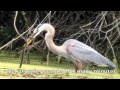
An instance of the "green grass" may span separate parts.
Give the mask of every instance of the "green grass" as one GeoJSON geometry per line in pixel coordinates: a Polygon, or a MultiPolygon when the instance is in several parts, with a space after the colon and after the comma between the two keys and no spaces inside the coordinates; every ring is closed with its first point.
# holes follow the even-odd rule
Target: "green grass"
{"type": "Polygon", "coordinates": [[[66,63],[60,64],[59,65],[55,59],[54,61],[55,56],[54,58],[50,57],[49,65],[47,67],[46,62],[47,61],[43,61],[41,65],[40,59],[41,59],[40,55],[32,54],[30,54],[30,64],[23,64],[21,69],[20,67],[19,69],[20,58],[15,58],[15,53],[5,52],[0,52],[0,78],[2,79],[6,78],[4,79],[12,79],[16,78],[21,79],[34,79],[32,78],[37,79],[120,79],[120,75],[117,73],[97,73],[93,72],[89,73],[74,73],[74,69],[74,65],[72,64],[66,63]],[[73,71],[73,72],[67,72],[67,70],[69,70],[73,71]],[[64,71],[66,72],[63,72],[64,71]]]}

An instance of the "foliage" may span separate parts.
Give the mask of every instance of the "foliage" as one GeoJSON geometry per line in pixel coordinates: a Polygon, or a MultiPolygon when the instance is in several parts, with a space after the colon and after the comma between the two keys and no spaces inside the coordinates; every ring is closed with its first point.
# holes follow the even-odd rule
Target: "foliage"
{"type": "MultiPolygon", "coordinates": [[[[114,63],[117,60],[118,63],[120,63],[120,56],[119,58],[120,49],[119,45],[120,41],[120,16],[120,12],[118,11],[52,11],[50,16],[44,21],[44,23],[49,22],[55,27],[56,31],[55,38],[54,36],[54,41],[57,45],[61,45],[62,43],[68,39],[73,38],[85,43],[86,44],[92,47],[101,53],[105,56],[111,59],[112,61],[115,60],[114,63]]],[[[1,23],[0,30],[0,46],[4,45],[5,43],[18,36],[18,35],[15,31],[13,24],[15,13],[14,11],[8,11],[10,12],[5,11],[1,11],[0,14],[0,25],[1,23]]],[[[49,12],[50,11],[19,11],[17,18],[16,23],[17,28],[20,34],[25,31],[32,25],[35,20],[37,20],[35,27],[42,21],[49,12]],[[38,17],[38,21],[37,19],[38,17]]],[[[31,51],[42,54],[46,54],[48,51],[48,50],[45,43],[43,39],[44,38],[44,34],[39,35],[35,41],[35,42],[40,41],[40,43],[31,49],[31,51]]],[[[19,48],[19,50],[21,49],[25,41],[21,38],[19,39],[13,43],[12,42],[12,47],[6,48],[9,50],[15,50],[19,48]]],[[[28,31],[30,32],[23,36],[23,37],[27,38],[32,32],[33,31],[28,31]]]]}
{"type": "Polygon", "coordinates": [[[29,55],[31,56],[31,63],[29,64],[23,64],[23,67],[21,68],[17,68],[19,67],[20,59],[15,57],[14,58],[15,54],[14,52],[8,52],[4,51],[6,52],[0,52],[0,76],[1,80],[3,78],[14,79],[18,78],[19,79],[23,78],[24,79],[120,79],[120,75],[117,73],[93,73],[95,72],[89,73],[76,73],[64,72],[66,73],[62,72],[57,72],[57,71],[74,70],[74,68],[72,64],[68,63],[58,64],[55,60],[51,60],[54,58],[51,58],[49,65],[50,66],[47,66],[45,60],[42,65],[39,60],[40,59],[39,57],[41,56],[34,54],[29,55]],[[38,71],[44,71],[42,72],[36,72],[38,71]],[[50,71],[51,69],[51,73],[50,71]],[[45,71],[47,72],[44,72],[45,71]]]}

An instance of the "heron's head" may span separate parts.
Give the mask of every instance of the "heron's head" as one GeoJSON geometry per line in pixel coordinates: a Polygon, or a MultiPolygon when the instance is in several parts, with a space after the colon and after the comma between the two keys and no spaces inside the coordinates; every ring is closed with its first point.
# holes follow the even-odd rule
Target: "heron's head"
{"type": "Polygon", "coordinates": [[[45,24],[42,24],[36,27],[33,31],[32,35],[28,38],[26,44],[25,42],[24,46],[28,46],[41,32],[45,31],[49,32],[53,37],[55,33],[54,27],[50,24],[48,23],[43,23],[45,24]]]}
{"type": "Polygon", "coordinates": [[[24,45],[24,46],[28,46],[40,33],[46,30],[45,26],[46,28],[46,24],[41,24],[40,26],[36,27],[33,31],[32,35],[30,35],[30,36],[27,40],[27,41],[24,45]]]}

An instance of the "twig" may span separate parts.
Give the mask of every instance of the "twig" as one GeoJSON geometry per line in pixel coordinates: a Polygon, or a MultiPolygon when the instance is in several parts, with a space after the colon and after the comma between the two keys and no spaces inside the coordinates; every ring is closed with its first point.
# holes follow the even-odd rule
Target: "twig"
{"type": "Polygon", "coordinates": [[[15,15],[14,22],[14,26],[15,30],[20,37],[26,41],[26,39],[22,36],[20,36],[20,32],[19,34],[17,27],[16,26],[16,20],[18,13],[18,12],[17,10],[15,15]]]}
{"type": "Polygon", "coordinates": [[[14,41],[18,39],[25,34],[30,30],[33,28],[37,21],[37,19],[30,28],[18,36],[19,37],[14,38],[10,41],[1,47],[0,46],[0,50],[4,48],[10,44],[14,41]]]}
{"type": "Polygon", "coordinates": [[[117,64],[117,62],[114,50],[112,45],[108,37],[106,37],[111,47],[114,59],[115,64],[117,64]]]}
{"type": "Polygon", "coordinates": [[[22,66],[23,61],[25,52],[25,47],[24,47],[21,53],[21,60],[19,68],[23,67],[22,66]]]}

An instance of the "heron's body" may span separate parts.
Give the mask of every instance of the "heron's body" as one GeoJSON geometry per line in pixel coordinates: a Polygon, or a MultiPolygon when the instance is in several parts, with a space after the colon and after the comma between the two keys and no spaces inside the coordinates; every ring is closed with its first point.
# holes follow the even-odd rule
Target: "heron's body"
{"type": "Polygon", "coordinates": [[[92,65],[101,66],[105,65],[112,69],[116,68],[115,67],[115,65],[110,60],[103,56],[95,50],[89,46],[83,43],[78,41],[79,40],[71,39],[70,39],[66,41],[60,46],[55,45],[53,41],[54,33],[55,35],[55,30],[53,26],[49,24],[45,23],[47,24],[44,24],[40,27],[38,31],[37,30],[33,31],[36,33],[34,37],[33,35],[34,39],[38,34],[44,30],[48,32],[46,33],[45,37],[45,40],[48,47],[52,52],[58,55],[62,56],[66,58],[74,63],[77,70],[79,69],[83,69],[81,68],[82,66],[82,64],[92,65]]]}

